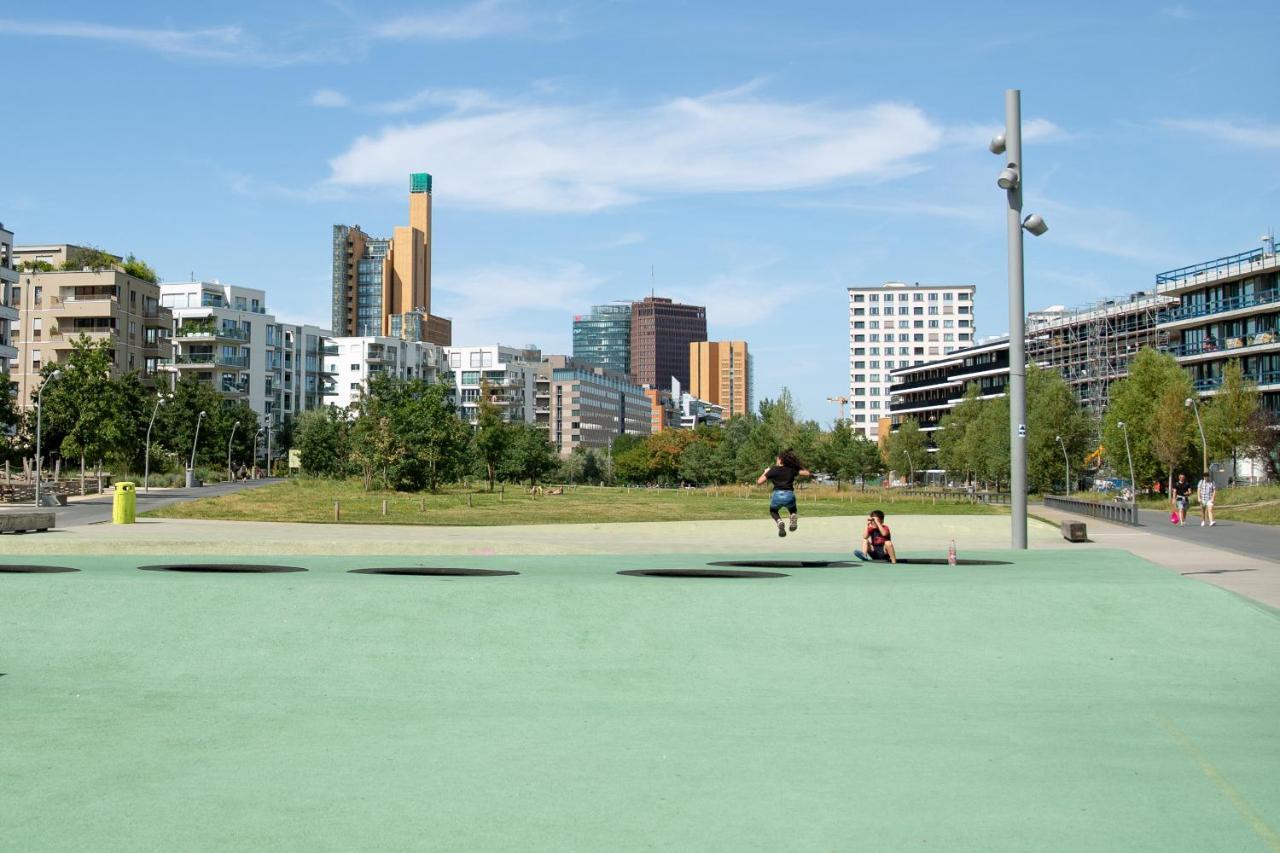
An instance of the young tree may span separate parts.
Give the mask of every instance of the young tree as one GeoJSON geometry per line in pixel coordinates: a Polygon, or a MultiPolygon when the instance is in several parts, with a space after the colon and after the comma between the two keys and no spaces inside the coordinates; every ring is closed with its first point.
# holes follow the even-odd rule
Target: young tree
{"type": "Polygon", "coordinates": [[[139,279],[155,283],[159,283],[159,278],[154,269],[149,265],[132,254],[129,254],[121,266],[122,270],[127,274],[139,279]]]}
{"type": "Polygon", "coordinates": [[[404,487],[416,489],[426,486],[434,492],[442,482],[450,482],[459,477],[467,466],[467,455],[471,440],[471,430],[458,416],[448,396],[448,387],[442,383],[430,384],[420,379],[398,382],[400,401],[390,412],[392,431],[401,441],[405,450],[402,463],[398,467],[397,480],[404,487]]]}
{"type": "MultiPolygon", "coordinates": [[[[1148,426],[1153,457],[1162,465],[1162,472],[1167,471],[1170,491],[1173,483],[1175,469],[1189,458],[1193,438],[1193,416],[1185,404],[1185,393],[1175,385],[1168,385],[1154,403],[1148,426]]],[[[1195,482],[1199,477],[1191,476],[1190,481],[1195,482]]]]}
{"type": "Polygon", "coordinates": [[[544,430],[535,424],[523,423],[511,424],[513,434],[507,461],[508,471],[513,479],[527,480],[531,487],[557,467],[558,458],[554,447],[548,439],[544,430]]]}
{"type": "Polygon", "coordinates": [[[1009,425],[1010,413],[1008,397],[1001,397],[981,401],[978,418],[969,431],[971,439],[966,443],[970,446],[978,479],[997,489],[1003,484],[1009,482],[1011,465],[1010,458],[1009,425]]]}
{"type": "Polygon", "coordinates": [[[348,424],[340,411],[331,406],[305,412],[300,415],[296,424],[294,446],[299,450],[303,471],[314,476],[343,477],[347,472],[349,451],[348,424]]]}
{"type": "Polygon", "coordinates": [[[92,341],[82,333],[72,344],[72,348],[58,364],[47,363],[42,370],[43,381],[48,383],[42,394],[43,414],[41,419],[42,437],[45,448],[57,448],[64,459],[79,459],[81,478],[85,475],[86,461],[99,461],[110,448],[107,443],[109,432],[102,428],[119,417],[117,406],[117,390],[111,379],[112,356],[110,344],[107,340],[92,341]],[[60,373],[59,379],[49,382],[48,378],[57,369],[60,373]]]}
{"type": "Polygon", "coordinates": [[[905,418],[891,434],[886,441],[883,455],[886,466],[891,470],[902,473],[908,473],[912,476],[911,485],[915,484],[915,474],[926,469],[930,459],[924,434],[920,430],[917,421],[912,418],[905,418]]]}
{"type": "Polygon", "coordinates": [[[1032,363],[1027,370],[1027,429],[1026,448],[1029,489],[1038,492],[1049,492],[1057,482],[1065,482],[1066,468],[1063,452],[1064,445],[1073,472],[1081,471],[1091,432],[1091,426],[1074,393],[1057,371],[1043,370],[1032,363]]]}
{"type": "Polygon", "coordinates": [[[938,464],[950,474],[953,480],[958,476],[967,482],[970,476],[977,468],[977,439],[976,424],[980,416],[983,403],[977,383],[969,383],[961,400],[940,422],[940,429],[934,433],[938,449],[938,464]]]}
{"type": "Polygon", "coordinates": [[[486,380],[481,386],[476,431],[474,439],[477,454],[484,463],[488,482],[488,490],[493,493],[497,471],[511,442],[511,432],[504,421],[501,408],[492,398],[492,392],[486,380]]]}
{"type": "Polygon", "coordinates": [[[649,454],[648,467],[649,477],[661,483],[670,484],[678,482],[681,478],[681,458],[688,448],[698,440],[695,433],[688,430],[664,430],[646,437],[645,444],[649,454]]]}
{"type": "Polygon", "coordinates": [[[1263,443],[1259,430],[1260,424],[1265,428],[1264,419],[1258,417],[1262,411],[1261,397],[1256,383],[1245,379],[1239,359],[1232,359],[1225,365],[1222,382],[1217,392],[1203,408],[1202,417],[1211,456],[1230,456],[1232,460],[1232,476],[1235,476],[1239,455],[1257,453],[1263,443]]]}
{"type": "Polygon", "coordinates": [[[1174,388],[1184,401],[1193,394],[1190,379],[1172,355],[1146,347],[1141,350],[1129,364],[1127,377],[1111,385],[1107,410],[1104,416],[1102,436],[1106,456],[1115,470],[1128,473],[1124,434],[1117,424],[1126,422],[1135,475],[1139,483],[1149,483],[1160,477],[1167,469],[1154,451],[1152,421],[1156,404],[1165,398],[1167,391],[1174,388]]]}

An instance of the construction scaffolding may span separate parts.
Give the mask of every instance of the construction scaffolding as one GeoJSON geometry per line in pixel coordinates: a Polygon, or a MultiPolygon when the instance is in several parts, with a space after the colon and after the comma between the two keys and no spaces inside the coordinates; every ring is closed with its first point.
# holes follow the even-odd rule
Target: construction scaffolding
{"type": "Polygon", "coordinates": [[[1176,298],[1139,291],[1126,299],[1110,299],[1074,308],[1055,306],[1027,315],[1027,358],[1042,368],[1056,370],[1075,391],[1079,403],[1096,419],[1100,419],[1107,403],[1110,384],[1126,375],[1129,361],[1146,345],[1160,350],[1167,345],[1167,335],[1156,327],[1162,311],[1179,303],[1176,298]]]}

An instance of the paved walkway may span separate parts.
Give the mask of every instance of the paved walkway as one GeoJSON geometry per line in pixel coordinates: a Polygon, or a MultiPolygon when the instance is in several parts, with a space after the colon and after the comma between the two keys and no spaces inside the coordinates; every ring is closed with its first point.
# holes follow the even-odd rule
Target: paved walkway
{"type": "MultiPolygon", "coordinates": [[[[153,488],[149,494],[144,494],[139,486],[138,495],[138,512],[142,512],[192,500],[218,496],[267,485],[279,480],[265,479],[236,482],[215,483],[194,489],[176,488],[153,488]]],[[[67,528],[111,522],[114,491],[105,494],[71,498],[66,506],[43,508],[56,511],[58,528],[67,528]]],[[[0,504],[0,512],[24,510],[31,508],[10,504],[0,504]]]]}
{"type": "MultiPolygon", "coordinates": [[[[1086,522],[1091,542],[1103,547],[1124,549],[1163,567],[1248,597],[1273,607],[1280,608],[1280,531],[1261,525],[1224,521],[1212,528],[1200,528],[1197,520],[1195,526],[1175,527],[1168,522],[1168,513],[1161,515],[1151,510],[1151,524],[1145,510],[1142,517],[1144,524],[1138,527],[1114,523],[1042,506],[1035,506],[1032,511],[1043,518],[1057,522],[1067,519],[1086,522]],[[1261,540],[1269,539],[1270,548],[1261,540]]],[[[1085,543],[1074,546],[1086,552],[1092,545],[1085,543]]]]}

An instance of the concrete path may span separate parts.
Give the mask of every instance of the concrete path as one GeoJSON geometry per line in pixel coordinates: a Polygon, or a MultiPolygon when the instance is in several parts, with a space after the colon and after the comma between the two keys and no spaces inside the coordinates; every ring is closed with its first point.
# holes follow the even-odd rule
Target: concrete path
{"type": "Polygon", "coordinates": [[[1186,525],[1172,525],[1169,520],[1170,513],[1166,510],[1140,510],[1140,527],[1148,532],[1183,543],[1192,543],[1229,551],[1261,559],[1280,561],[1280,527],[1260,524],[1220,519],[1213,527],[1201,527],[1198,508],[1193,506],[1188,513],[1186,525]]]}
{"type": "MultiPolygon", "coordinates": [[[[153,488],[149,494],[144,494],[139,486],[138,497],[138,513],[182,502],[228,494],[248,489],[261,487],[279,480],[278,479],[264,479],[239,482],[216,483],[193,489],[175,488],[161,489],[153,488]]],[[[99,524],[111,521],[114,492],[110,491],[105,494],[71,498],[66,506],[41,508],[56,512],[58,528],[65,528],[99,524]]],[[[9,504],[0,504],[0,513],[18,510],[16,506],[9,504]]]]}
{"type": "Polygon", "coordinates": [[[1057,523],[1063,520],[1084,521],[1087,525],[1091,543],[1074,545],[1084,554],[1094,546],[1127,550],[1160,566],[1248,597],[1273,607],[1280,607],[1280,530],[1237,522],[1221,522],[1213,528],[1200,528],[1197,521],[1195,526],[1175,527],[1169,523],[1167,512],[1163,517],[1163,528],[1157,523],[1137,527],[1114,523],[1037,505],[1031,510],[1037,515],[1057,523]],[[1263,538],[1269,534],[1272,545],[1268,549],[1251,534],[1246,537],[1237,537],[1240,527],[1262,528],[1263,538]],[[1228,549],[1228,545],[1240,541],[1259,551],[1254,554],[1228,549]]]}

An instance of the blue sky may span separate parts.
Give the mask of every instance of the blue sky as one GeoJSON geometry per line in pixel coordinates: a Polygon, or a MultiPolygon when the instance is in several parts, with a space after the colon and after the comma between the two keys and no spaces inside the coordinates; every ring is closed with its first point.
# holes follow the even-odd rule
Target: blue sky
{"type": "Polygon", "coordinates": [[[1262,232],[1280,225],[1280,7],[1273,3],[1185,2],[1039,4],[952,4],[597,2],[354,3],[119,4],[109,15],[99,3],[10,4],[0,15],[9,90],[0,217],[21,242],[85,242],[150,260],[167,281],[195,275],[264,289],[281,317],[328,324],[330,225],[353,222],[378,235],[405,221],[407,173],[423,169],[434,174],[435,310],[453,317],[456,343],[536,343],[549,352],[570,349],[570,316],[597,302],[657,293],[707,304],[712,338],[746,338],[755,352],[758,397],[790,386],[805,415],[829,422],[836,410],[824,398],[848,389],[846,286],[895,280],[976,283],[978,332],[983,336],[1007,330],[1003,198],[985,142],[1002,124],[1004,88],[1024,89],[1026,208],[1044,214],[1051,232],[1028,243],[1027,305],[1078,304],[1149,287],[1158,271],[1255,247],[1262,232]]]}

